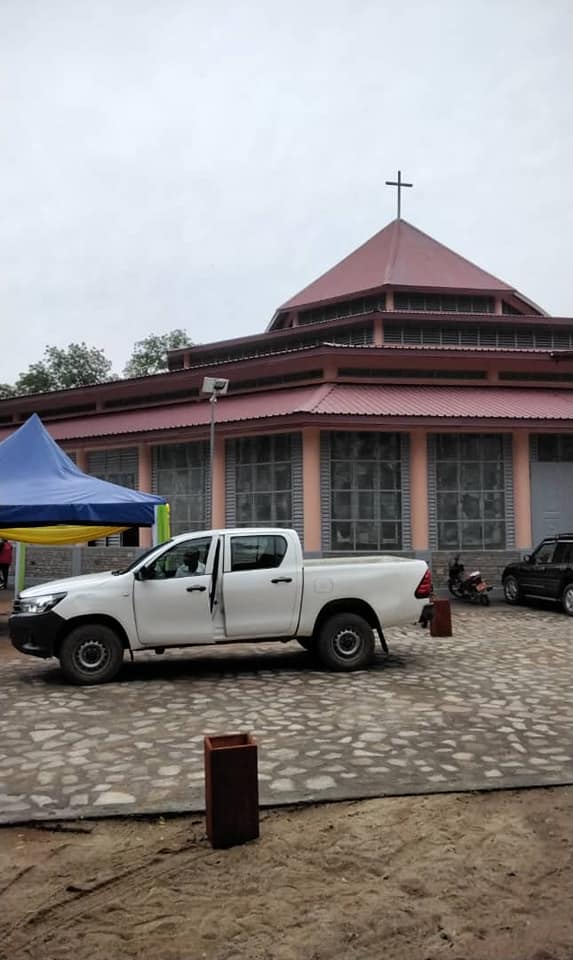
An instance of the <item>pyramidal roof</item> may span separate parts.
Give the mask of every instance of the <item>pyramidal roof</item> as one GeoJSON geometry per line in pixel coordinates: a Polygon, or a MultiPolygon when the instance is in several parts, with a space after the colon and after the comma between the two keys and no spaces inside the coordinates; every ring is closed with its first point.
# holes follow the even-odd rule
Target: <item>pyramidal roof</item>
{"type": "Polygon", "coordinates": [[[280,310],[297,308],[372,291],[386,286],[425,289],[431,288],[461,292],[515,292],[514,288],[469,261],[402,219],[395,219],[361,246],[281,306],[280,310]]]}

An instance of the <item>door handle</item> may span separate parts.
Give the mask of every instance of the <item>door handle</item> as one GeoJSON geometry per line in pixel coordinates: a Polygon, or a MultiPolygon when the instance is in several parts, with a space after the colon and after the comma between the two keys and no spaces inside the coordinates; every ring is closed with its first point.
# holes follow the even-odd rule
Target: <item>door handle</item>
{"type": "Polygon", "coordinates": [[[186,588],[187,592],[203,592],[206,590],[206,586],[202,585],[200,586],[194,586],[186,588]]]}
{"type": "Polygon", "coordinates": [[[280,578],[275,578],[271,580],[271,583],[275,584],[280,583],[290,583],[292,582],[292,578],[288,577],[284,577],[280,578]]]}

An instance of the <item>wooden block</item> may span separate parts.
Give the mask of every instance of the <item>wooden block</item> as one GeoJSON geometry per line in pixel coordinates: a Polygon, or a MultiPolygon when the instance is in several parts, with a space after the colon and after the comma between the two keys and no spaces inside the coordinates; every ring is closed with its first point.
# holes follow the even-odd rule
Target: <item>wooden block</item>
{"type": "Polygon", "coordinates": [[[204,741],[206,817],[208,838],[214,848],[225,848],[259,838],[258,771],[257,744],[252,734],[245,733],[219,736],[205,736],[204,741]]]}

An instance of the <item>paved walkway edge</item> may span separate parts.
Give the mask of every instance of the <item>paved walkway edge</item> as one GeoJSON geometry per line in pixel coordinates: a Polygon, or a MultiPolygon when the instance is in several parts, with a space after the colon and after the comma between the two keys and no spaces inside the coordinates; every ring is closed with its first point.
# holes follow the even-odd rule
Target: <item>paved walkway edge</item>
{"type": "MultiPolygon", "coordinates": [[[[442,794],[484,793],[505,790],[538,789],[573,786],[573,779],[547,777],[542,779],[522,778],[504,778],[503,781],[466,783],[462,786],[454,784],[437,785],[431,789],[421,788],[386,790],[382,792],[378,789],[370,790],[357,788],[354,792],[350,786],[343,797],[338,790],[308,793],[279,800],[262,799],[260,810],[268,810],[305,805],[352,802],[374,799],[442,794]]],[[[132,810],[130,804],[106,807],[97,812],[93,811],[80,816],[77,807],[51,811],[41,810],[35,812],[33,817],[5,817],[0,812],[0,828],[29,824],[68,821],[94,821],[122,818],[150,818],[164,815],[173,816],[183,816],[189,814],[205,814],[204,802],[192,802],[188,805],[171,802],[162,804],[146,805],[138,804],[138,810],[132,810]]]]}

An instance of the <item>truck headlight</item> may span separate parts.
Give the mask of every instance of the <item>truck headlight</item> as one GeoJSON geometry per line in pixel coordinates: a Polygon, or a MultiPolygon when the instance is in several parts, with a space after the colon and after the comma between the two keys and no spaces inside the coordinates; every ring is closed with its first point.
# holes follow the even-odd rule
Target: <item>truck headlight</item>
{"type": "Polygon", "coordinates": [[[47,612],[53,609],[66,595],[65,591],[64,593],[53,593],[35,597],[20,597],[17,603],[18,612],[24,614],[39,614],[47,612]]]}

